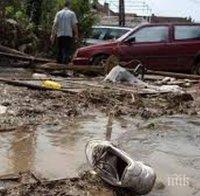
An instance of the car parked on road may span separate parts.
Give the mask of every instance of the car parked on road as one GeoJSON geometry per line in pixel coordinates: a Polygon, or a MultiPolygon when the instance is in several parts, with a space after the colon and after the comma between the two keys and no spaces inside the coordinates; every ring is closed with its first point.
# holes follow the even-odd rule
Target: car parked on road
{"type": "Polygon", "coordinates": [[[93,26],[91,32],[90,36],[89,37],[84,39],[84,45],[92,45],[97,44],[104,43],[109,40],[115,40],[119,38],[123,35],[132,30],[132,28],[125,27],[109,26],[93,26]]]}
{"type": "Polygon", "coordinates": [[[108,58],[109,56],[114,55],[119,58],[121,62],[128,62],[134,59],[141,61],[145,65],[147,69],[167,71],[184,72],[191,72],[196,74],[200,74],[200,24],[196,24],[192,23],[188,24],[170,24],[143,24],[136,27],[130,32],[129,32],[115,41],[103,44],[85,47],[78,49],[75,54],[73,59],[73,63],[79,65],[91,64],[92,65],[100,65],[102,61],[108,58]]]}

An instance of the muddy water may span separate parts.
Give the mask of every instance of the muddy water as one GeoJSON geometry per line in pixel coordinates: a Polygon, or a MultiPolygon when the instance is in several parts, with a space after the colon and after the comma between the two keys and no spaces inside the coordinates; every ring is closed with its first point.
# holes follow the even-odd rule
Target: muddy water
{"type": "Polygon", "coordinates": [[[98,138],[105,139],[110,137],[114,140],[121,136],[126,130],[125,128],[121,128],[121,123],[115,119],[114,122],[112,136],[110,132],[111,130],[108,124],[108,118],[102,114],[98,114],[96,115],[90,115],[86,118],[81,119],[77,119],[73,125],[68,127],[61,127],[53,125],[39,126],[34,132],[24,131],[5,133],[0,133],[0,174],[13,173],[21,171],[33,170],[47,178],[63,178],[76,176],[79,171],[85,168],[85,157],[84,148],[87,141],[93,138],[98,138]]]}
{"type": "Polygon", "coordinates": [[[199,118],[186,116],[178,117],[179,116],[161,118],[144,122],[140,119],[115,119],[109,118],[103,114],[99,113],[95,113],[84,118],[77,119],[70,127],[61,127],[54,125],[39,126],[34,132],[24,131],[5,133],[0,133],[0,174],[14,173],[20,171],[32,170],[44,177],[51,179],[58,178],[63,178],[76,176],[78,172],[87,168],[84,151],[84,146],[88,140],[95,138],[107,139],[119,144],[121,148],[127,151],[134,159],[143,161],[153,166],[157,173],[158,178],[157,182],[163,183],[165,187],[156,188],[150,195],[176,196],[200,195],[200,127],[199,118]]]}
{"type": "Polygon", "coordinates": [[[175,116],[177,117],[160,118],[146,123],[142,125],[144,127],[137,130],[131,132],[131,124],[129,129],[121,139],[120,137],[120,144],[131,156],[137,160],[141,160],[150,164],[154,168],[157,173],[158,178],[156,182],[160,182],[164,183],[165,187],[163,190],[156,190],[149,195],[153,195],[180,196],[200,195],[200,125],[199,118],[193,118],[185,116],[175,116]],[[148,127],[151,126],[151,129],[147,129],[146,126],[148,127]]]}

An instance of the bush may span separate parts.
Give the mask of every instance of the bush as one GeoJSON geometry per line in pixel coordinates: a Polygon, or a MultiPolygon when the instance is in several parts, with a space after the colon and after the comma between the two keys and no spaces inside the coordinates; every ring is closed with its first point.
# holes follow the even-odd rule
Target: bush
{"type": "MultiPolygon", "coordinates": [[[[34,49],[32,52],[36,53],[35,48],[39,52],[45,52],[52,53],[50,44],[49,39],[53,22],[56,12],[62,8],[64,4],[65,0],[13,0],[7,1],[0,2],[0,21],[2,25],[1,30],[1,43],[10,46],[14,46],[17,48],[24,44],[33,45],[34,49]],[[17,23],[17,31],[15,27],[11,29],[7,27],[2,27],[8,23],[5,23],[6,19],[14,19],[17,23]],[[15,35],[15,40],[11,39],[13,33],[14,31],[15,35]],[[23,30],[23,36],[18,35],[23,30]],[[6,35],[12,32],[9,36],[6,35]],[[21,31],[19,27],[23,29],[21,31]],[[8,28],[9,32],[6,32],[8,28]],[[13,44],[13,41],[17,43],[13,44]],[[8,37],[6,41],[6,36],[8,37]]],[[[80,35],[88,35],[90,32],[90,27],[95,23],[96,19],[91,10],[91,5],[90,0],[72,0],[72,10],[76,13],[79,23],[79,27],[80,35]]]]}

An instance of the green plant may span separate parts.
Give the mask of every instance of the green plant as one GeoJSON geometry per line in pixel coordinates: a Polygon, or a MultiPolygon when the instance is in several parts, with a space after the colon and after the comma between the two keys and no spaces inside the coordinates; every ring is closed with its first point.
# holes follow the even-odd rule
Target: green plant
{"type": "MultiPolygon", "coordinates": [[[[65,0],[12,0],[8,1],[1,1],[0,4],[0,21],[4,26],[1,25],[0,33],[1,43],[12,47],[13,46],[17,48],[21,45],[27,44],[30,45],[34,45],[34,48],[37,48],[38,52],[44,52],[51,53],[51,46],[49,40],[50,35],[53,22],[55,16],[58,11],[63,8],[65,0]],[[17,26],[7,26],[6,19],[13,19],[17,22],[17,26]],[[14,33],[15,39],[11,39],[14,33]]],[[[89,35],[91,27],[96,22],[97,18],[92,11],[92,2],[89,0],[72,0],[72,9],[76,14],[79,22],[78,26],[79,26],[80,35],[82,36],[89,35]]]]}

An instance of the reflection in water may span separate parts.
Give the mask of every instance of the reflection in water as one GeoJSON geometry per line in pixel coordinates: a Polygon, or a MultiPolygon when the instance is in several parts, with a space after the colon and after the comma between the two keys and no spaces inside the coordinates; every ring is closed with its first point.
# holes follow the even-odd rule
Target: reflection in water
{"type": "Polygon", "coordinates": [[[108,122],[106,128],[106,140],[109,141],[111,140],[113,125],[113,118],[114,118],[112,113],[110,113],[108,117],[108,122]]]}
{"type": "Polygon", "coordinates": [[[13,132],[13,136],[11,144],[11,149],[10,147],[11,152],[10,161],[13,168],[11,169],[14,171],[26,171],[33,167],[35,154],[35,145],[36,138],[34,132],[30,133],[24,133],[24,131],[20,130],[22,131],[13,132]]]}
{"type": "Polygon", "coordinates": [[[107,140],[111,140],[111,133],[112,135],[112,140],[116,140],[122,133],[126,131],[125,129],[121,129],[121,122],[114,120],[112,116],[108,119],[106,115],[99,113],[89,116],[87,118],[77,119],[74,125],[64,127],[52,125],[40,126],[33,132],[22,131],[0,134],[0,174],[14,173],[19,171],[32,170],[46,178],[61,178],[77,176],[80,168],[83,168],[84,163],[86,163],[85,156],[85,145],[89,139],[105,139],[105,131],[107,140]]]}
{"type": "Polygon", "coordinates": [[[198,196],[200,188],[198,185],[200,178],[199,168],[200,162],[200,131],[198,122],[199,118],[194,118],[180,117],[182,118],[171,117],[159,118],[145,122],[140,119],[124,119],[117,120],[111,115],[107,116],[100,113],[86,117],[75,121],[73,126],[65,127],[61,127],[53,125],[44,126],[40,126],[33,132],[22,131],[20,132],[0,133],[0,175],[18,172],[16,171],[32,170],[49,179],[71,177],[76,176],[80,169],[86,163],[84,149],[88,140],[95,139],[105,139],[117,142],[129,154],[136,160],[144,161],[152,166],[158,175],[158,180],[163,182],[166,185],[164,191],[161,190],[158,194],[153,191],[152,195],[173,196],[181,195],[186,196],[196,191],[198,196]],[[185,175],[190,178],[191,187],[167,187],[167,177],[174,174],[185,175]],[[145,128],[149,124],[154,123],[155,128],[151,129],[145,128]]]}

